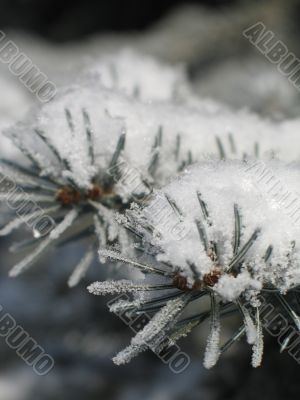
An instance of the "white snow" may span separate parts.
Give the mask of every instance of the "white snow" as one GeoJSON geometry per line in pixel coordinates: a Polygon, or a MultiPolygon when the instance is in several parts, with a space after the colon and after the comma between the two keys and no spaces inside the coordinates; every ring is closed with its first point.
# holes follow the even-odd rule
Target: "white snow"
{"type": "MultiPolygon", "coordinates": [[[[251,161],[247,163],[236,161],[227,162],[211,161],[198,164],[186,170],[182,175],[175,179],[161,191],[157,191],[147,206],[141,211],[129,211],[130,216],[134,221],[142,226],[146,223],[151,225],[159,235],[152,236],[141,228],[147,239],[159,249],[158,260],[166,261],[178,268],[193,282],[194,275],[189,266],[192,262],[201,278],[216,267],[205,251],[195,221],[202,220],[209,240],[213,240],[218,244],[219,258],[217,265],[222,271],[222,275],[213,289],[226,300],[232,301],[238,298],[241,294],[257,292],[265,285],[274,285],[283,293],[300,283],[300,267],[299,263],[300,245],[298,239],[300,232],[300,208],[295,210],[299,205],[296,201],[284,203],[266,189],[270,178],[266,181],[262,180],[250,171],[251,161]],[[246,253],[242,267],[236,276],[232,274],[228,266],[233,256],[234,218],[234,204],[239,206],[242,221],[240,250],[247,242],[255,230],[260,229],[260,232],[246,253]],[[175,202],[182,214],[182,222],[178,222],[178,218],[175,213],[168,213],[171,207],[166,198],[165,194],[175,202]],[[206,204],[211,226],[206,223],[202,214],[197,192],[201,192],[201,198],[206,204]],[[264,257],[269,246],[274,247],[269,260],[265,262],[264,257]],[[162,210],[167,217],[159,219],[155,216],[162,210]],[[182,224],[183,228],[174,232],[173,226],[182,224]],[[160,203],[155,202],[157,196],[162,199],[160,203]],[[295,244],[291,251],[293,240],[295,244]],[[178,235],[178,231],[185,234],[178,235]],[[159,203],[159,208],[155,209],[159,203]]],[[[278,161],[271,161],[264,164],[267,170],[272,172],[272,176],[282,183],[284,194],[290,193],[290,199],[297,199],[300,195],[300,169],[297,164],[287,165],[278,161]]]]}
{"type": "MultiPolygon", "coordinates": [[[[83,188],[89,187],[95,171],[106,171],[110,160],[114,152],[121,133],[126,129],[126,137],[125,148],[120,158],[126,171],[126,177],[122,176],[122,185],[126,185],[126,181],[135,179],[135,188],[139,193],[143,188],[142,179],[146,177],[151,180],[148,171],[149,165],[153,157],[153,146],[158,134],[160,126],[162,130],[162,145],[156,148],[159,154],[155,177],[155,185],[164,184],[177,173],[179,167],[190,158],[194,161],[200,161],[212,155],[218,157],[224,153],[228,159],[242,159],[245,155],[252,156],[257,155],[264,160],[276,157],[288,161],[300,160],[300,150],[291,144],[297,142],[300,125],[300,119],[277,123],[259,117],[246,111],[231,111],[224,107],[208,112],[202,104],[189,107],[183,104],[174,104],[163,102],[144,103],[136,99],[128,98],[124,94],[104,88],[97,80],[92,81],[83,77],[80,83],[62,89],[55,99],[42,107],[36,112],[30,115],[27,120],[8,130],[8,135],[15,134],[29,151],[35,154],[37,160],[44,168],[45,174],[56,173],[65,181],[70,178],[83,188]],[[35,128],[42,130],[48,139],[57,149],[61,157],[67,159],[72,171],[65,171],[57,162],[33,132],[35,128]],[[88,113],[91,122],[93,147],[95,151],[95,166],[91,164],[84,122],[83,109],[88,113]],[[70,113],[74,130],[70,129],[66,117],[66,108],[70,113]],[[48,157],[38,157],[35,151],[39,151],[48,157]],[[180,135],[180,147],[176,148],[180,135]],[[132,175],[127,171],[132,170],[132,175]]],[[[122,195],[122,188],[119,183],[118,190],[122,195]]]]}

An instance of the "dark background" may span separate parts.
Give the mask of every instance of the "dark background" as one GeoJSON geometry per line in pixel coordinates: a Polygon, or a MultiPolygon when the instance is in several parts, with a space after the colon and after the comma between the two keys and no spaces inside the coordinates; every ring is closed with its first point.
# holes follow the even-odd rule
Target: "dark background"
{"type": "Polygon", "coordinates": [[[89,34],[108,31],[139,30],[147,28],[152,23],[166,14],[174,7],[184,3],[201,4],[211,8],[222,7],[227,7],[237,2],[233,0],[192,0],[187,2],[182,0],[161,0],[157,2],[152,1],[134,0],[38,0],[0,0],[1,11],[0,14],[0,28],[24,30],[35,33],[54,41],[60,41],[75,40],[89,34]]]}

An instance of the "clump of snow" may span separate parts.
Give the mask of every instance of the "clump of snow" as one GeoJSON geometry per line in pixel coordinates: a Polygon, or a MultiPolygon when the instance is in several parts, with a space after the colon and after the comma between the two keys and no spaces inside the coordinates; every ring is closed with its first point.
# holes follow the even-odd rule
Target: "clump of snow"
{"type": "Polygon", "coordinates": [[[216,291],[222,294],[228,301],[232,301],[236,299],[243,293],[248,289],[259,290],[262,288],[262,283],[254,279],[252,279],[250,273],[247,271],[243,271],[236,277],[228,275],[223,275],[215,286],[216,291]]]}
{"type": "Polygon", "coordinates": [[[202,278],[217,266],[209,257],[199,234],[197,221],[201,221],[208,241],[217,243],[218,253],[217,267],[221,269],[221,277],[212,289],[228,302],[237,299],[241,294],[259,292],[263,286],[274,286],[283,293],[300,284],[299,264],[300,246],[297,241],[300,231],[299,199],[300,193],[300,168],[296,165],[286,165],[278,161],[265,162],[265,168],[273,173],[263,180],[261,171],[252,172],[251,167],[253,161],[243,162],[233,161],[229,162],[211,161],[198,164],[186,170],[183,174],[161,190],[155,193],[150,203],[141,211],[134,210],[129,212],[131,218],[140,226],[151,226],[155,233],[152,237],[145,231],[146,237],[159,249],[158,260],[168,262],[190,279],[195,280],[195,271],[202,278]],[[240,250],[250,243],[241,261],[240,271],[232,275],[231,261],[234,257],[233,246],[235,231],[235,223],[234,210],[237,204],[242,221],[240,231],[241,237],[240,250]],[[199,199],[199,192],[209,214],[208,221],[204,218],[199,199]],[[270,181],[283,183],[276,193],[270,192],[270,181]],[[182,218],[180,222],[170,203],[170,198],[180,212],[182,218]],[[265,260],[266,253],[271,246],[272,250],[269,259],[265,260]],[[174,232],[175,225],[182,225],[183,229],[174,232]],[[156,197],[163,199],[160,203],[156,203],[156,197]],[[287,202],[282,201],[284,196],[289,198],[287,202]],[[177,236],[177,232],[185,234],[177,236]],[[194,265],[193,271],[189,265],[194,265]],[[160,219],[155,216],[160,215],[160,219]]]}

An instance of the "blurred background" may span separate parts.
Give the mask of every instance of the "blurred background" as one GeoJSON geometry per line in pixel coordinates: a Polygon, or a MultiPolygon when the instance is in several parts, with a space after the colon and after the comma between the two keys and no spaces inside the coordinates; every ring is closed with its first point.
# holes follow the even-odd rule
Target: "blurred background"
{"type": "MultiPolygon", "coordinates": [[[[300,97],[298,91],[241,35],[244,29],[260,20],[300,58],[299,33],[300,2],[291,0],[249,1],[209,0],[197,1],[163,0],[159,2],[131,0],[123,1],[59,0],[1,0],[0,28],[55,83],[63,84],[99,56],[128,48],[172,65],[181,65],[196,95],[208,98],[234,108],[247,108],[268,118],[293,118],[299,115],[300,97]]],[[[107,311],[105,299],[89,295],[85,289],[88,283],[102,277],[96,264],[82,284],[72,290],[67,287],[66,278],[85,243],[66,246],[40,262],[35,268],[17,279],[8,279],[7,273],[15,258],[7,251],[15,238],[0,239],[1,255],[0,303],[55,360],[55,367],[47,376],[39,377],[0,339],[0,400],[106,399],[111,400],[196,400],[299,399],[299,365],[288,355],[280,354],[275,340],[267,339],[263,366],[255,370],[250,367],[250,350],[246,344],[239,343],[223,356],[216,368],[207,372],[202,366],[204,344],[201,329],[179,343],[193,361],[185,372],[177,376],[150,352],[143,354],[126,366],[116,367],[110,358],[128,343],[132,333],[117,317],[107,311]]],[[[0,64],[0,130],[21,119],[37,100],[9,71],[5,65],[0,64]]],[[[1,141],[2,150],[7,143],[1,141]]]]}

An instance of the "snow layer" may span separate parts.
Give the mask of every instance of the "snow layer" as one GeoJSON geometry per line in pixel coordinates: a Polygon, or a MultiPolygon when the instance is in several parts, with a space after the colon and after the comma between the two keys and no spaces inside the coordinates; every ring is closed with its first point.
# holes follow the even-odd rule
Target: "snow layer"
{"type": "Polygon", "coordinates": [[[225,299],[231,301],[236,299],[243,293],[257,291],[266,286],[274,286],[283,293],[300,284],[300,245],[298,239],[300,232],[300,169],[298,165],[286,165],[276,161],[264,163],[250,160],[246,162],[230,161],[232,162],[213,161],[202,163],[188,169],[161,191],[157,191],[149,205],[141,211],[130,211],[136,221],[143,226],[152,226],[155,232],[153,238],[147,237],[159,249],[158,260],[167,261],[189,278],[190,284],[194,282],[195,273],[202,278],[217,267],[221,269],[221,277],[214,286],[214,290],[225,299]],[[252,236],[256,232],[237,274],[232,274],[230,263],[234,256],[233,251],[235,224],[234,209],[237,205],[241,221],[241,236],[239,248],[242,249],[252,236]],[[206,253],[203,242],[200,238],[197,221],[201,222],[209,242],[214,241],[218,248],[218,262],[214,262],[206,253]],[[199,199],[200,193],[209,215],[208,219],[204,218],[199,199]],[[271,254],[265,262],[267,250],[272,246],[271,254]],[[176,211],[170,204],[176,204],[176,211]],[[194,271],[191,270],[190,265],[194,265],[194,271]]]}
{"type": "MultiPolygon", "coordinates": [[[[62,90],[55,99],[42,107],[25,121],[9,131],[8,135],[15,134],[32,149],[41,150],[41,146],[32,131],[37,128],[43,131],[53,145],[59,149],[60,156],[68,160],[72,170],[65,178],[71,178],[83,187],[87,187],[96,169],[91,166],[85,131],[86,120],[83,115],[83,110],[88,114],[97,168],[105,169],[122,133],[126,132],[126,142],[123,156],[130,179],[138,187],[140,183],[140,175],[149,176],[149,167],[157,152],[157,158],[151,172],[155,177],[156,184],[164,184],[170,176],[174,176],[183,165],[204,159],[211,155],[229,158],[239,158],[256,155],[264,159],[278,157],[287,161],[298,160],[300,156],[299,146],[293,146],[298,139],[300,128],[300,120],[293,120],[276,124],[244,111],[234,112],[227,109],[216,109],[209,111],[200,103],[195,107],[188,107],[181,104],[173,104],[157,102],[143,103],[138,100],[127,97],[115,91],[103,88],[97,81],[93,82],[88,79],[80,83],[62,90]],[[161,145],[157,141],[161,129],[161,145]],[[72,120],[66,118],[66,109],[72,120]]],[[[42,160],[45,169],[49,169],[50,155],[42,160]]],[[[60,169],[57,173],[64,174],[60,169]]]]}

